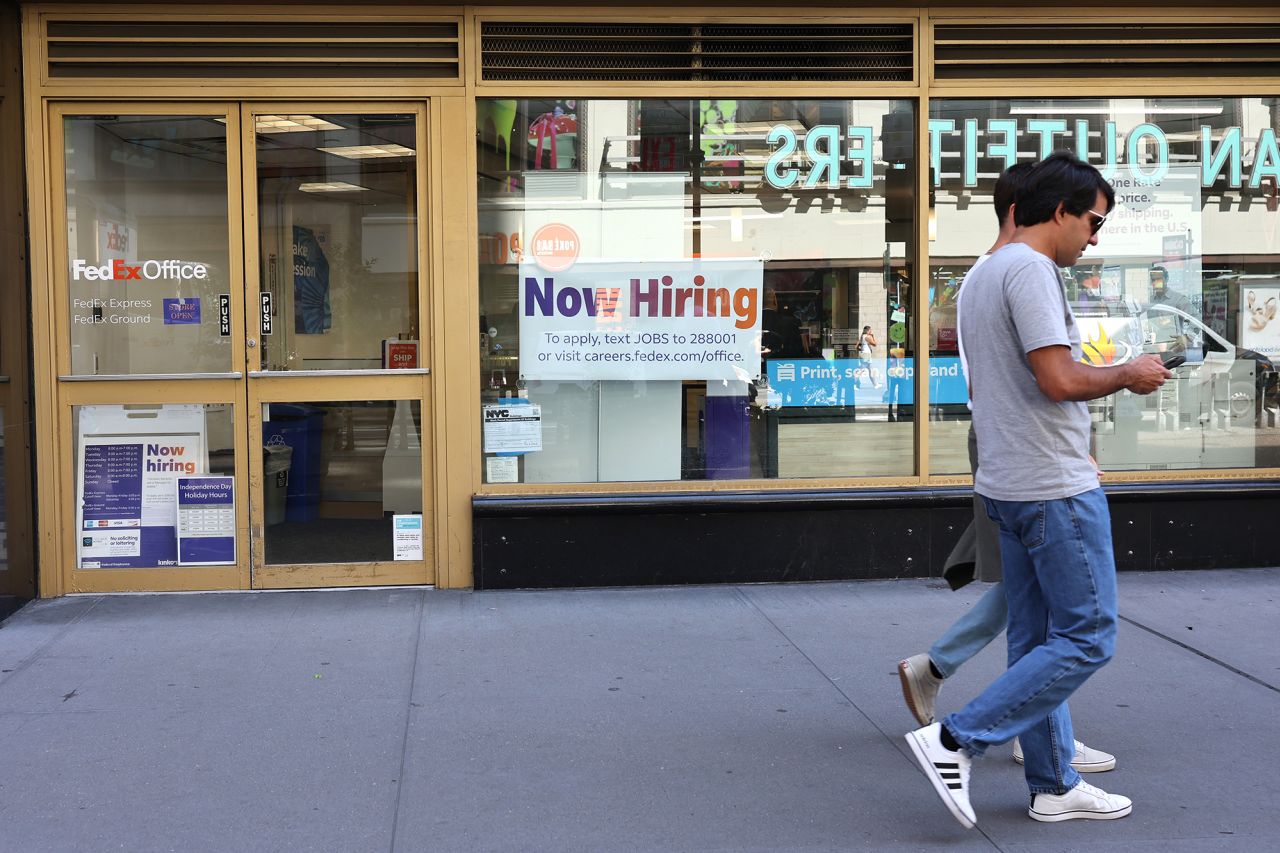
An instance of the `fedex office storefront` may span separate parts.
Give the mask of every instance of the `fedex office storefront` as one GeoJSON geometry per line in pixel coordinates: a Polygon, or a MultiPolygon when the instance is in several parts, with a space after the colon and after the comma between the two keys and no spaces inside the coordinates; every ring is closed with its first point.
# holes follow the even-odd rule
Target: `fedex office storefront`
{"type": "Polygon", "coordinates": [[[1062,279],[1098,366],[1146,352],[1184,354],[1175,382],[1149,399],[1122,393],[1091,405],[1098,457],[1108,474],[1122,565],[1133,568],[1268,564],[1264,536],[1193,536],[1223,518],[1265,529],[1280,468],[1280,402],[1274,358],[1280,351],[1280,217],[1277,206],[1280,70],[1246,46],[1280,24],[1271,11],[1164,13],[1159,27],[1140,8],[1112,9],[1083,26],[1020,8],[1006,23],[954,9],[802,10],[558,9],[401,5],[385,10],[256,8],[240,21],[179,12],[26,5],[28,178],[32,199],[36,390],[37,458],[56,484],[40,501],[43,591],[417,583],[484,587],[931,575],[967,520],[967,413],[953,302],[967,269],[994,239],[991,186],[1005,167],[1067,147],[1096,164],[1115,184],[1119,201],[1096,248],[1062,279]],[[124,56],[123,25],[147,31],[155,50],[145,64],[124,56]],[[1044,40],[1057,44],[1055,65],[1040,62],[1044,40]],[[199,28],[209,51],[183,48],[199,28]],[[1204,76],[1204,58],[1230,57],[1204,76]]]}

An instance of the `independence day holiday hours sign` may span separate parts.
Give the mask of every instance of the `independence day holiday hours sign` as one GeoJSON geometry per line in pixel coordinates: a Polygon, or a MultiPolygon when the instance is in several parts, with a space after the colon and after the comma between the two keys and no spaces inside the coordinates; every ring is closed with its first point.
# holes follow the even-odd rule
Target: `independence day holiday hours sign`
{"type": "Polygon", "coordinates": [[[694,259],[675,261],[578,261],[569,270],[550,272],[534,264],[521,263],[519,294],[521,373],[526,380],[750,380],[759,375],[763,264],[759,259],[694,259]]]}

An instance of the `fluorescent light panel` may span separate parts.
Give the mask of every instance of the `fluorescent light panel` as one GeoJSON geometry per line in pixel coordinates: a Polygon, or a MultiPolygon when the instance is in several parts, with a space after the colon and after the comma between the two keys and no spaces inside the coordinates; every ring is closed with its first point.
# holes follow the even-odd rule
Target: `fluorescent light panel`
{"type": "Polygon", "coordinates": [[[360,159],[408,157],[414,155],[414,150],[397,144],[388,143],[380,145],[361,145],[351,146],[321,147],[317,150],[344,158],[356,160],[360,159]]]}
{"type": "Polygon", "coordinates": [[[256,132],[266,134],[321,131],[326,130],[343,130],[343,126],[309,115],[264,115],[256,117],[256,132]]]}
{"type": "Polygon", "coordinates": [[[313,182],[300,184],[298,188],[301,192],[315,193],[338,192],[351,192],[366,191],[368,188],[340,181],[332,182],[313,182]]]}

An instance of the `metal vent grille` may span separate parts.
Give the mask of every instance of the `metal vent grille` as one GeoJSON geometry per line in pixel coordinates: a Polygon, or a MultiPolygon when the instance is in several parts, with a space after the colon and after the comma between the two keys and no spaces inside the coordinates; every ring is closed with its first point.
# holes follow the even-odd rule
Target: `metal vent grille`
{"type": "Polygon", "coordinates": [[[914,38],[911,24],[850,26],[818,25],[563,23],[524,24],[483,22],[482,26],[482,79],[486,81],[685,81],[746,82],[750,81],[911,82],[914,70],[914,38]]]}
{"type": "Polygon", "coordinates": [[[171,79],[278,79],[460,81],[459,23],[406,21],[393,23],[257,21],[246,23],[198,20],[163,22],[118,19],[110,21],[49,20],[47,70],[49,82],[113,79],[145,80],[150,83],[171,79]]]}
{"type": "Polygon", "coordinates": [[[1280,26],[1174,24],[1151,26],[1094,24],[1084,25],[1000,25],[938,24],[934,31],[934,77],[939,81],[1032,79],[1177,78],[1248,78],[1280,76],[1280,26]]]}

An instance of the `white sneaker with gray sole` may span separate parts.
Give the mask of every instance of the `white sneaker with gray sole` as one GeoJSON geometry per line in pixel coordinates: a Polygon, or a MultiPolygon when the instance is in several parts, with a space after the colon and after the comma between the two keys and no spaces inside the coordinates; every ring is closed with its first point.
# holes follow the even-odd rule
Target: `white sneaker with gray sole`
{"type": "MultiPolygon", "coordinates": [[[[1078,773],[1093,773],[1109,771],[1115,768],[1116,760],[1113,755],[1090,747],[1077,740],[1074,742],[1075,750],[1071,765],[1078,773]]],[[[1019,739],[1015,738],[1013,742],[1013,760],[1019,764],[1024,764],[1024,757],[1019,739]]]]}
{"type": "Polygon", "coordinates": [[[900,661],[898,670],[904,698],[909,710],[921,725],[927,726],[934,722],[935,702],[943,680],[933,675],[929,654],[921,653],[900,661]]]}
{"type": "Polygon", "coordinates": [[[1132,803],[1130,799],[1120,795],[1110,794],[1081,780],[1073,789],[1061,795],[1033,794],[1028,813],[1032,819],[1043,822],[1056,822],[1077,819],[1112,820],[1122,818],[1131,813],[1132,803]]]}

